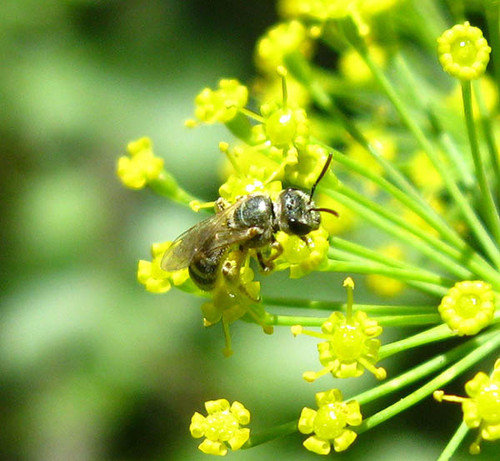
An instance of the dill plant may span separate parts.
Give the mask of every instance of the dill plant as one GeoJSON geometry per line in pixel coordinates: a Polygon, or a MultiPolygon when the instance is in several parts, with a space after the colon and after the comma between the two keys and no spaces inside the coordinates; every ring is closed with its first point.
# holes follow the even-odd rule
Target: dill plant
{"type": "MultiPolygon", "coordinates": [[[[318,349],[321,370],[303,372],[305,381],[323,380],[325,390],[316,394],[317,410],[306,407],[291,421],[253,434],[245,404],[222,399],[206,402],[207,417],[195,412],[190,429],[193,438],[204,438],[199,447],[205,454],[224,455],[230,450],[247,449],[293,432],[304,433],[304,448],[320,455],[345,450],[371,429],[425,399],[461,402],[464,419],[439,458],[449,460],[469,431],[476,432],[469,453],[479,454],[482,443],[493,443],[500,438],[500,360],[500,314],[496,308],[500,289],[500,163],[498,149],[498,93],[500,81],[500,1],[481,1],[473,15],[480,20],[481,28],[466,20],[465,2],[400,1],[281,0],[278,4],[281,20],[257,40],[255,51],[256,77],[248,86],[234,79],[222,79],[216,88],[206,88],[195,97],[195,117],[185,123],[191,129],[200,124],[223,123],[237,141],[219,145],[228,162],[227,177],[218,192],[228,206],[257,191],[276,200],[285,185],[310,190],[315,184],[329,158],[334,159],[313,195],[318,208],[337,210],[340,218],[323,216],[321,227],[302,238],[279,230],[274,237],[277,244],[261,250],[272,263],[272,271],[286,271],[300,285],[312,271],[352,274],[345,280],[346,302],[260,296],[261,283],[272,283],[273,274],[259,281],[255,277],[256,250],[242,253],[236,244],[227,249],[224,262],[238,268],[236,280],[220,276],[211,292],[203,292],[191,281],[187,267],[167,273],[160,264],[172,241],[152,245],[152,261],[139,261],[138,280],[152,293],[165,293],[173,286],[207,299],[201,307],[205,326],[221,323],[225,337],[224,355],[232,355],[230,324],[242,318],[260,325],[265,333],[271,334],[274,328],[291,328],[291,334],[313,337],[295,339],[318,349]],[[379,364],[391,356],[440,341],[441,353],[422,363],[407,363],[407,370],[396,376],[379,364]],[[379,383],[356,395],[342,396],[335,381],[362,376],[366,370],[374,375],[379,383]],[[369,239],[352,239],[355,228],[369,225],[389,235],[391,244],[381,246],[369,239]],[[353,279],[363,276],[373,291],[373,304],[355,304],[353,279]],[[398,302],[398,296],[407,288],[423,292],[428,300],[424,306],[398,302]],[[393,342],[384,341],[383,327],[405,330],[409,325],[420,332],[393,342]],[[469,377],[463,396],[446,395],[446,386],[462,374],[469,377]],[[407,395],[371,413],[364,412],[365,404],[376,409],[378,400],[409,389],[407,395]],[[329,65],[319,65],[315,56],[319,48],[338,58],[329,65]],[[477,370],[478,362],[489,363],[492,370],[477,370]],[[494,58],[491,72],[487,71],[490,55],[494,58]]],[[[148,188],[197,211],[214,207],[187,193],[165,169],[147,137],[128,144],[128,155],[119,159],[117,172],[124,185],[134,189],[148,188]]]]}

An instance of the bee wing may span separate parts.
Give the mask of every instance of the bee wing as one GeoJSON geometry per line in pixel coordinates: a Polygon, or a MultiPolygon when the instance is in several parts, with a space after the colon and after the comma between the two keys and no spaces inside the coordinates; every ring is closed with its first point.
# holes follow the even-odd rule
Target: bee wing
{"type": "Polygon", "coordinates": [[[207,255],[215,251],[227,248],[236,243],[243,243],[260,232],[254,228],[232,228],[228,227],[228,217],[232,214],[234,207],[238,205],[238,201],[226,209],[200,222],[179,236],[166,251],[162,259],[161,268],[166,271],[174,271],[188,267],[191,263],[195,255],[201,250],[207,255]]]}
{"type": "Polygon", "coordinates": [[[218,229],[221,218],[221,213],[210,217],[198,223],[180,235],[165,252],[161,262],[161,268],[166,271],[175,271],[189,266],[194,256],[200,249],[205,247],[206,243],[209,239],[214,237],[218,229]]]}

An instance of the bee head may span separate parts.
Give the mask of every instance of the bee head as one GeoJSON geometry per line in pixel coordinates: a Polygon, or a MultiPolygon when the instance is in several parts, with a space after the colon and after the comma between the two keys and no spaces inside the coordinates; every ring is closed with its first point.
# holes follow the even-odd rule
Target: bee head
{"type": "Polygon", "coordinates": [[[319,228],[321,221],[320,212],[328,212],[337,216],[337,212],[333,210],[325,208],[317,208],[312,198],[317,185],[327,172],[332,160],[332,155],[330,155],[327,160],[318,178],[312,187],[310,193],[308,194],[298,189],[292,188],[288,188],[280,192],[278,200],[278,208],[276,214],[279,229],[289,234],[301,236],[308,234],[310,232],[319,228]]]}

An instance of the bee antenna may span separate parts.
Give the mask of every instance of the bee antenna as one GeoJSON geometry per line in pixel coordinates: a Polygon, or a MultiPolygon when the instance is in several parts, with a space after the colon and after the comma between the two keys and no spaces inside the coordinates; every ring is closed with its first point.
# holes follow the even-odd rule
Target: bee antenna
{"type": "Polygon", "coordinates": [[[337,211],[327,208],[311,208],[310,211],[314,211],[325,212],[335,215],[337,217],[339,217],[339,215],[337,211]]]}
{"type": "MultiPolygon", "coordinates": [[[[321,180],[326,174],[329,169],[331,163],[334,156],[330,153],[327,160],[324,165],[322,170],[316,181],[313,185],[311,189],[310,196],[310,201],[311,201],[314,194],[316,188],[318,184],[321,180]]],[[[322,211],[326,211],[324,210],[319,210],[322,211]]]]}

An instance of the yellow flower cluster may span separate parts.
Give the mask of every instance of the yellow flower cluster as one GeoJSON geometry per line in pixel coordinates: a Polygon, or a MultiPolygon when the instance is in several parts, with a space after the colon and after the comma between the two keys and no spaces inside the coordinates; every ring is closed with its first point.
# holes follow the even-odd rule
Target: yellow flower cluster
{"type": "Polygon", "coordinates": [[[346,426],[357,426],[361,424],[362,420],[359,404],[355,401],[343,402],[341,391],[337,389],[332,389],[329,391],[316,393],[316,402],[319,410],[314,410],[307,407],[303,409],[299,419],[298,428],[301,433],[306,434],[314,434],[307,438],[303,444],[308,450],[321,455],[326,455],[330,453],[332,445],[336,452],[344,451],[353,443],[357,436],[357,434],[346,426]]]}
{"type": "Polygon", "coordinates": [[[491,285],[482,281],[463,281],[455,284],[443,298],[438,308],[440,314],[443,320],[451,329],[460,335],[472,335],[476,334],[491,323],[495,310],[495,296],[493,291],[491,285]]]}
{"type": "Polygon", "coordinates": [[[153,152],[153,148],[151,140],[146,136],[128,144],[127,149],[130,156],[123,156],[119,158],[117,166],[117,174],[124,185],[133,189],[139,189],[144,188],[148,181],[153,180],[158,178],[162,172],[164,163],[163,159],[156,157],[153,152]]]}
{"type": "Polygon", "coordinates": [[[444,70],[452,76],[464,80],[470,80],[479,78],[484,73],[489,60],[491,49],[483,35],[481,29],[471,26],[468,21],[463,24],[458,24],[447,30],[438,38],[438,52],[439,60],[444,70]]]}
{"type": "Polygon", "coordinates": [[[250,413],[241,403],[236,401],[231,404],[225,399],[204,402],[207,413],[206,417],[197,412],[192,417],[190,428],[190,432],[194,438],[198,438],[205,437],[205,440],[199,445],[199,449],[204,453],[213,455],[224,456],[227,454],[229,448],[234,451],[240,449],[248,439],[250,435],[250,429],[241,427],[250,424],[250,413]]]}
{"type": "Polygon", "coordinates": [[[365,369],[373,373],[377,379],[386,379],[386,369],[374,367],[377,361],[380,342],[376,337],[382,333],[382,329],[375,320],[369,318],[365,312],[361,311],[352,312],[352,294],[354,287],[354,282],[349,276],[344,282],[348,295],[347,312],[346,316],[339,312],[333,312],[330,316],[322,325],[322,333],[305,330],[301,325],[292,326],[292,333],[296,336],[300,334],[304,334],[326,340],[318,344],[319,359],[324,368],[318,372],[308,371],[303,374],[304,380],[311,382],[329,373],[336,378],[342,378],[357,377],[363,374],[365,369]]]}
{"type": "Polygon", "coordinates": [[[434,398],[441,403],[442,400],[461,403],[463,414],[463,419],[467,426],[472,429],[478,429],[478,435],[476,441],[471,444],[470,449],[471,454],[478,454],[480,451],[480,444],[482,440],[494,441],[495,440],[500,440],[500,358],[495,363],[493,373],[489,376],[483,372],[477,373],[474,378],[466,383],[465,388],[468,398],[450,395],[445,395],[443,391],[434,391],[434,398]]]}

